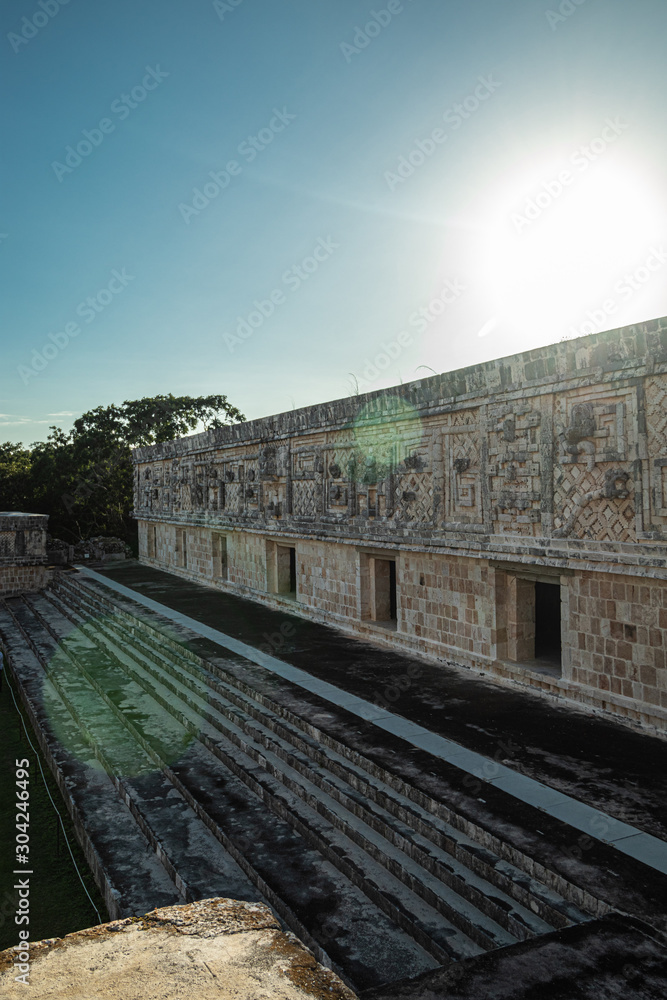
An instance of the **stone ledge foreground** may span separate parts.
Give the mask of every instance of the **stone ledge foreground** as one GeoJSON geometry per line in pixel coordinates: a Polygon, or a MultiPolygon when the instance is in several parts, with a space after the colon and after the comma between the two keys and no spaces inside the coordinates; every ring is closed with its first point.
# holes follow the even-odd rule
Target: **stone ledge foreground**
{"type": "Polygon", "coordinates": [[[263,904],[216,898],[154,910],[140,918],[129,918],[82,930],[62,938],[48,939],[31,945],[29,994],[22,983],[14,982],[14,952],[10,949],[0,952],[0,995],[7,998],[30,995],[31,1000],[173,1000],[308,1000],[325,997],[329,1000],[356,1000],[354,995],[333,972],[321,966],[294,935],[283,932],[271,910],[263,904]]]}

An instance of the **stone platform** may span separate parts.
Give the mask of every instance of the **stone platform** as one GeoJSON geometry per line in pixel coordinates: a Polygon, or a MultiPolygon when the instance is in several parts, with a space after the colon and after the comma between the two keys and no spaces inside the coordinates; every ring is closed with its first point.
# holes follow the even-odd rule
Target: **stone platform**
{"type": "Polygon", "coordinates": [[[17,512],[0,512],[0,597],[25,592],[37,592],[45,587],[50,575],[47,568],[46,535],[48,523],[48,515],[17,512]]]}
{"type": "Polygon", "coordinates": [[[664,769],[659,763],[667,745],[612,723],[553,708],[538,699],[465,680],[459,671],[446,672],[327,629],[129,562],[104,570],[104,574],[64,573],[43,594],[10,599],[0,609],[0,628],[15,677],[48,751],[113,914],[139,916],[151,908],[220,895],[270,905],[279,920],[357,991],[391,989],[411,977],[421,983],[474,963],[517,960],[537,975],[543,949],[553,940],[581,955],[598,950],[597,936],[620,911],[631,920],[613,933],[650,942],[667,932],[667,880],[653,855],[641,861],[628,854],[627,844],[652,838],[664,847],[664,769]],[[595,803],[620,830],[594,829],[588,834],[546,810],[565,794],[586,808],[595,803]],[[503,786],[501,777],[470,766],[473,759],[513,772],[517,782],[542,787],[542,808],[503,786]],[[372,704],[393,685],[401,693],[391,712],[372,704]],[[446,760],[435,751],[440,740],[459,745],[456,756],[446,760]],[[121,594],[108,588],[121,579],[131,588],[121,594]],[[386,728],[400,712],[401,731],[386,728]],[[363,700],[371,714],[358,714],[363,700]]]}
{"type": "Polygon", "coordinates": [[[28,996],[36,1000],[235,1000],[354,1000],[354,994],[330,971],[323,968],[293,935],[284,932],[267,906],[216,897],[186,905],[156,909],[141,918],[128,918],[53,939],[34,943],[30,949],[29,987],[15,980],[14,955],[11,949],[0,953],[0,994],[5,998],[28,996]]]}

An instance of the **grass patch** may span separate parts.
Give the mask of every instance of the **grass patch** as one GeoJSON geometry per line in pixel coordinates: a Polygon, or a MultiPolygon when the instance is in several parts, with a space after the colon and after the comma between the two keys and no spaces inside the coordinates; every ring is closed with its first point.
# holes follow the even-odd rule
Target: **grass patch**
{"type": "Polygon", "coordinates": [[[15,688],[5,668],[0,701],[0,951],[18,943],[18,927],[14,920],[18,897],[14,884],[19,877],[13,874],[14,870],[24,867],[34,872],[30,877],[30,923],[19,925],[28,930],[32,941],[63,935],[109,920],[108,912],[75,835],[74,828],[59,790],[44,758],[15,688]],[[15,863],[16,809],[15,760],[29,759],[30,864],[24,866],[15,863]],[[33,746],[27,740],[24,723],[33,746]],[[56,812],[47,792],[47,787],[56,808],[56,812]],[[82,878],[92,903],[83,887],[82,878]],[[72,855],[81,877],[77,874],[72,855]]]}

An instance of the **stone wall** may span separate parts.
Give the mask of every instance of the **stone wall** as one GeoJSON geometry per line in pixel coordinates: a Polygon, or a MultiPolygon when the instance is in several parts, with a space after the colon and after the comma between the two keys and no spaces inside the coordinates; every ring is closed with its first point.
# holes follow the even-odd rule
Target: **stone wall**
{"type": "Polygon", "coordinates": [[[146,562],[278,605],[289,601],[295,610],[424,655],[434,656],[663,728],[667,715],[667,674],[663,652],[667,582],[667,319],[570,341],[444,375],[135,450],[135,515],[140,523],[140,557],[146,562]],[[542,654],[550,614],[559,618],[562,653],[542,654]],[[546,602],[559,593],[558,609],[549,611],[546,602]]]}
{"type": "Polygon", "coordinates": [[[611,574],[602,577],[592,572],[585,572],[572,579],[570,627],[573,639],[570,674],[573,681],[653,706],[665,705],[665,646],[667,642],[667,588],[663,582],[611,574]]]}
{"type": "Polygon", "coordinates": [[[48,523],[48,516],[15,512],[0,512],[0,597],[23,592],[34,592],[41,589],[46,585],[48,577],[46,547],[46,535],[48,523]]]}

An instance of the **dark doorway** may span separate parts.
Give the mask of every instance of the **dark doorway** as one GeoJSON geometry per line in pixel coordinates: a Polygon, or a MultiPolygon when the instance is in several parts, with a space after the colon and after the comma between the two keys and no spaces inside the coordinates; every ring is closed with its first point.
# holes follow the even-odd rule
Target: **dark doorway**
{"type": "Polygon", "coordinates": [[[296,577],[296,551],[294,547],[289,547],[289,592],[296,595],[297,586],[296,577]]]}
{"type": "Polygon", "coordinates": [[[275,573],[269,583],[274,592],[288,597],[297,598],[296,547],[271,543],[272,548],[271,557],[274,561],[275,573]]]}
{"type": "Polygon", "coordinates": [[[394,622],[397,618],[397,604],[396,581],[396,565],[395,561],[389,561],[389,593],[390,619],[394,622]]]}
{"type": "Polygon", "coordinates": [[[396,564],[394,560],[375,558],[372,563],[372,571],[374,575],[374,587],[371,611],[371,619],[380,623],[395,623],[397,618],[396,564]]]}
{"type": "Polygon", "coordinates": [[[561,597],[559,584],[542,583],[538,581],[535,585],[535,658],[556,665],[561,665],[561,597]]]}
{"type": "Polygon", "coordinates": [[[213,533],[212,538],[212,554],[213,578],[226,580],[228,575],[227,552],[227,538],[226,536],[213,533]]]}

